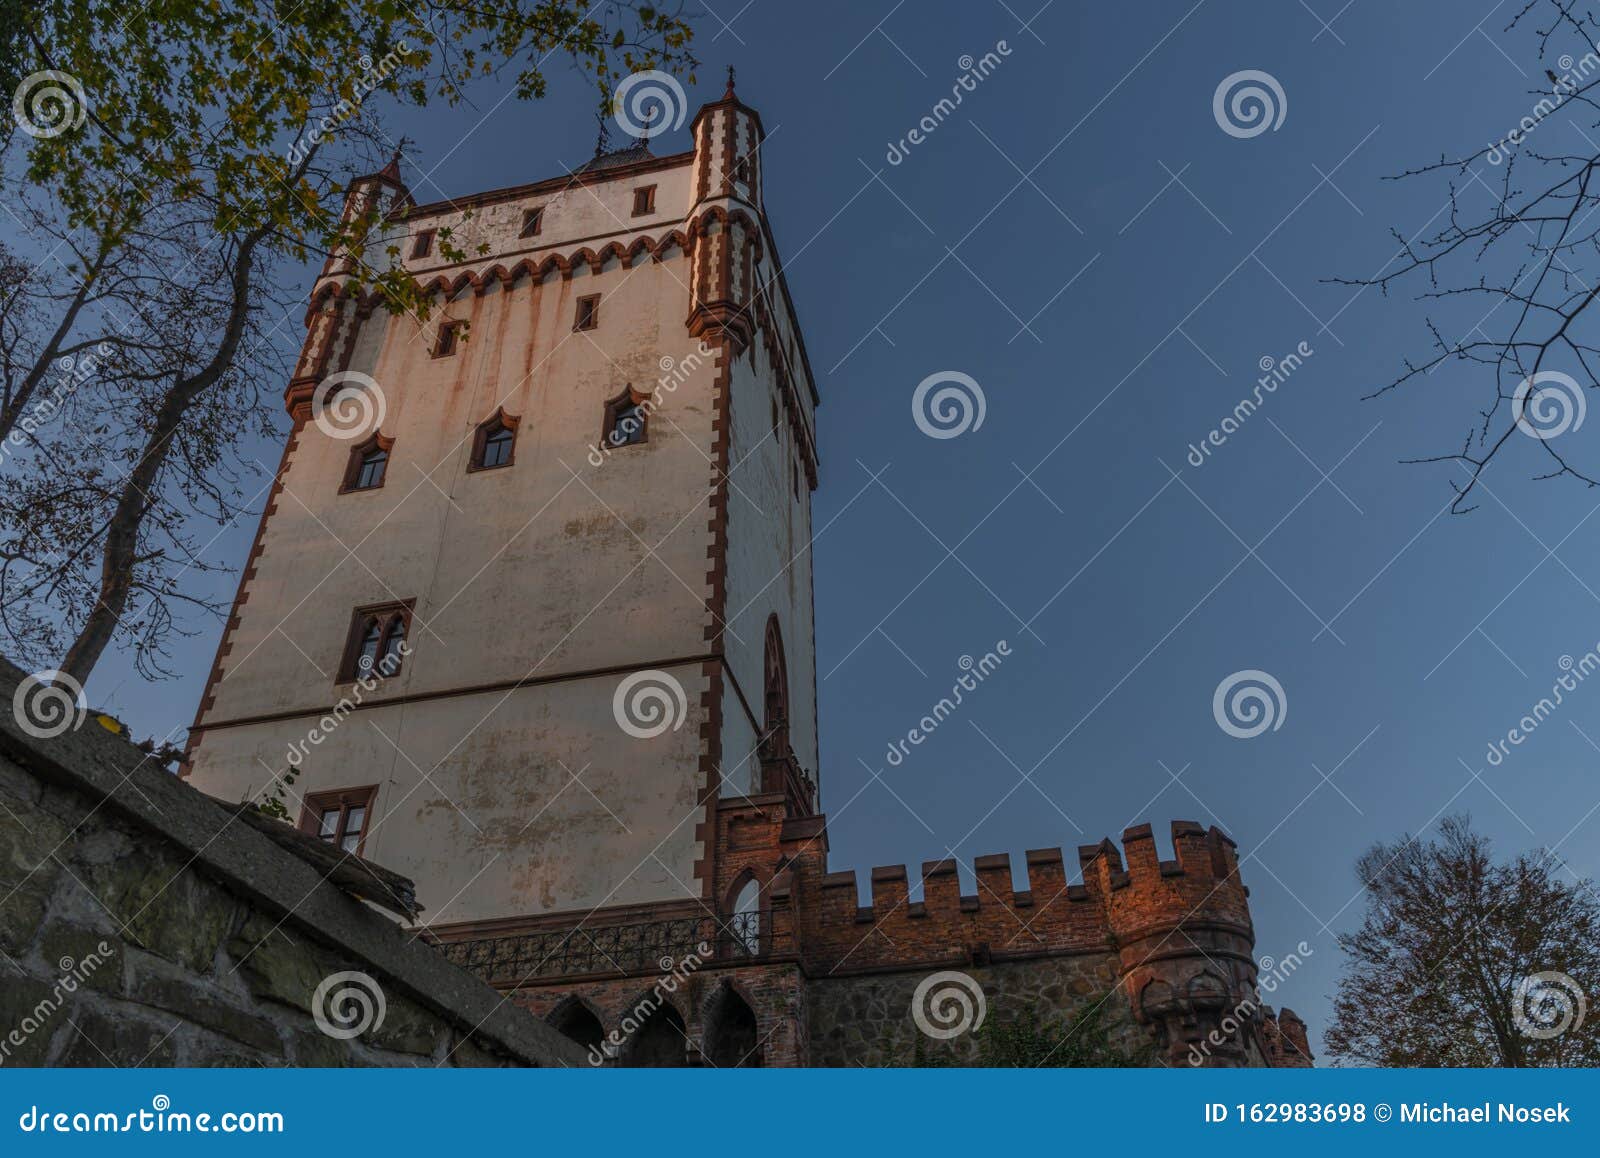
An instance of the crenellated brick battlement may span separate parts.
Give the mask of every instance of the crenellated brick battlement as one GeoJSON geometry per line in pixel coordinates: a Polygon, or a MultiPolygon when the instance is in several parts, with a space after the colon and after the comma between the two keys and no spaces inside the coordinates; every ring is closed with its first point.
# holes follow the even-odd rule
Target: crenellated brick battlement
{"type": "Polygon", "coordinates": [[[1149,824],[1126,829],[1121,848],[1108,839],[1078,848],[1080,883],[1070,883],[1061,849],[1034,849],[1025,854],[1026,889],[1015,889],[1011,856],[1004,853],[978,857],[972,863],[977,885],[972,893],[962,893],[955,858],[924,862],[921,867],[922,899],[911,900],[909,870],[903,865],[874,867],[870,875],[870,905],[859,905],[859,878],[855,871],[824,872],[808,880],[811,857],[793,855],[795,885],[805,897],[798,924],[802,951],[840,969],[869,968],[886,958],[904,960],[906,942],[926,947],[940,961],[1067,952],[1113,951],[1120,942],[1192,923],[1226,924],[1249,936],[1248,894],[1239,880],[1235,845],[1222,831],[1179,820],[1171,825],[1175,859],[1160,860],[1149,824]]]}

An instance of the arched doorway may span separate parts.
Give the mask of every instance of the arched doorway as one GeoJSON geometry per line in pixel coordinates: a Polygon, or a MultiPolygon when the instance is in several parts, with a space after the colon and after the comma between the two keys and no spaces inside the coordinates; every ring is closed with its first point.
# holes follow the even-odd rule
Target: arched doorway
{"type": "Polygon", "coordinates": [[[730,985],[724,985],[717,994],[707,1015],[706,1056],[711,1065],[726,1068],[752,1068],[762,1066],[757,1019],[749,1005],[730,985]]]}
{"type": "Polygon", "coordinates": [[[604,1028],[598,1016],[578,998],[571,998],[555,1009],[548,1018],[548,1023],[559,1032],[587,1050],[600,1050],[604,1041],[604,1028]]]}
{"type": "Polygon", "coordinates": [[[664,1003],[648,1014],[644,1022],[632,1035],[624,1059],[626,1065],[638,1067],[683,1067],[686,1063],[687,1034],[683,1018],[671,1004],[664,1003]]]}

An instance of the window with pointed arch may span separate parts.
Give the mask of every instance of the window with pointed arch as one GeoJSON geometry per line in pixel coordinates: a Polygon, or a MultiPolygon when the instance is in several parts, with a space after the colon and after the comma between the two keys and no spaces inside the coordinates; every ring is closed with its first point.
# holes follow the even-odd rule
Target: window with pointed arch
{"type": "Polygon", "coordinates": [[[403,662],[414,600],[410,599],[357,608],[353,614],[350,632],[339,670],[338,683],[367,679],[384,679],[397,675],[403,662]]]}
{"type": "Polygon", "coordinates": [[[387,465],[394,440],[375,432],[372,437],[352,448],[340,489],[340,493],[377,489],[382,487],[385,481],[387,465]]]}
{"type": "Polygon", "coordinates": [[[519,420],[500,409],[476,429],[469,470],[474,471],[506,467],[512,465],[517,428],[519,420]]]}
{"type": "Polygon", "coordinates": [[[647,399],[627,385],[621,393],[606,403],[604,423],[602,434],[602,449],[613,450],[646,442],[648,434],[648,410],[645,404],[647,399]]]}
{"type": "Polygon", "coordinates": [[[760,954],[762,941],[761,887],[756,878],[752,877],[744,882],[733,895],[730,906],[727,927],[735,954],[756,956],[760,954]]]}
{"type": "Polygon", "coordinates": [[[785,657],[780,627],[775,613],[768,618],[765,642],[763,748],[774,758],[782,758],[789,751],[789,695],[785,657]]]}

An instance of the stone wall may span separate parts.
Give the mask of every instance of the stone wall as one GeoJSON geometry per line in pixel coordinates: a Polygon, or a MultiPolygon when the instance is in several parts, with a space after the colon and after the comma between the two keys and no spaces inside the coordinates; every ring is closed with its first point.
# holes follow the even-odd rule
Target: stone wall
{"type": "MultiPolygon", "coordinates": [[[[970,1031],[941,1042],[923,1035],[912,1015],[918,986],[934,974],[928,971],[867,974],[808,982],[812,1066],[906,1066],[925,1060],[965,1066],[978,1063],[978,1042],[970,1031]]],[[[1119,1047],[1132,1051],[1148,1047],[1148,1038],[1132,1023],[1126,998],[1117,987],[1117,959],[1113,953],[1084,954],[966,967],[960,971],[983,989],[984,1026],[1018,1019],[1046,1026],[1060,1025],[1073,1012],[1110,994],[1105,1018],[1119,1047]]],[[[955,1003],[958,989],[947,985],[944,990],[949,1018],[964,1017],[955,1003]]],[[[940,989],[931,987],[927,997],[937,1001],[940,989]]]]}
{"type": "MultiPolygon", "coordinates": [[[[318,870],[175,777],[112,731],[116,722],[91,712],[76,712],[77,727],[45,739],[21,731],[22,707],[0,714],[0,1065],[172,1066],[517,1065],[582,1064],[582,1051],[370,907],[327,882],[318,870]],[[365,1003],[342,1003],[341,991],[365,1003]]],[[[0,660],[0,703],[13,704],[21,672],[0,660]]]]}

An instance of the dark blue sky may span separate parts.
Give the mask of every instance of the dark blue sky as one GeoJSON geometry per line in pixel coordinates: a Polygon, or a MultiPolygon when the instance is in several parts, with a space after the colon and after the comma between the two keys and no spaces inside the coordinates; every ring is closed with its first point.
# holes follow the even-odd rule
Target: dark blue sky
{"type": "MultiPolygon", "coordinates": [[[[1261,954],[1279,958],[1305,940],[1314,954],[1275,998],[1308,1018],[1318,1050],[1340,957],[1332,934],[1358,923],[1363,904],[1351,864],[1366,846],[1466,809],[1504,851],[1554,844],[1582,876],[1600,865],[1600,680],[1579,687],[1551,721],[1495,768],[1484,754],[1600,636],[1597,493],[1570,482],[1529,482],[1547,466],[1533,439],[1515,439],[1469,517],[1448,515],[1450,468],[1397,462],[1458,447],[1484,391],[1482,375],[1444,369],[1403,394],[1360,400],[1427,346],[1422,303],[1327,282],[1377,273],[1396,253],[1390,230],[1444,222],[1445,183],[1383,181],[1403,168],[1498,139],[1530,108],[1543,64],[1527,31],[1504,32],[1516,4],[1277,2],[1122,5],[1025,1],[884,5],[715,1],[695,44],[704,65],[690,107],[719,94],[727,63],[767,126],[767,202],[823,398],[815,550],[824,792],[836,869],[959,857],[1086,843],[1150,820],[1165,851],[1170,818],[1219,824],[1241,844],[1261,954]],[[1250,740],[1225,735],[1211,712],[1218,682],[1245,668],[1272,673],[1288,701],[1281,727],[1250,740]],[[1225,135],[1213,117],[1213,93],[1224,76],[1249,68],[1271,73],[1287,97],[1282,125],[1250,139],[1225,135]],[[983,426],[947,440],[926,437],[912,420],[912,391],[940,370],[970,374],[987,399],[983,426]],[[980,656],[1004,638],[1013,652],[935,735],[892,768],[885,751],[947,692],[963,655],[980,656]],[[884,156],[957,83],[963,56],[980,57],[1004,39],[1011,54],[898,166],[884,156]],[[1185,457],[1254,387],[1262,358],[1282,358],[1306,343],[1304,363],[1197,469],[1185,457]]],[[[554,176],[591,155],[593,96],[567,73],[533,106],[486,87],[476,109],[436,110],[394,122],[419,143],[408,176],[422,201],[554,176]]],[[[156,736],[189,723],[221,626],[210,623],[181,652],[181,681],[141,687],[128,664],[108,660],[89,692],[156,736]]],[[[1436,311],[1446,329],[1494,328],[1488,302],[1436,311]]],[[[1568,117],[1540,126],[1552,150],[1590,148],[1568,117]]],[[[249,519],[210,550],[238,565],[254,528],[249,519]]],[[[1477,214],[1491,203],[1485,186],[1460,177],[1462,205],[1477,214]]],[[[1574,454],[1600,453],[1585,427],[1568,435],[1574,454]]],[[[688,147],[685,130],[657,151],[688,147]]]]}

